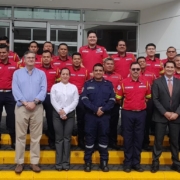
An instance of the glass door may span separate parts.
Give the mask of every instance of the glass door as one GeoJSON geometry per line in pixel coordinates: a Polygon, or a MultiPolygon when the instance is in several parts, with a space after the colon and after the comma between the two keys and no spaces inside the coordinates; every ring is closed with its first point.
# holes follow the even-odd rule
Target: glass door
{"type": "Polygon", "coordinates": [[[42,52],[43,43],[46,41],[47,37],[47,23],[45,22],[25,22],[15,21],[14,24],[14,51],[18,53],[20,57],[22,57],[24,53],[24,52],[28,50],[29,43],[34,40],[38,42],[39,46],[39,49],[38,54],[41,54],[42,52]]]}

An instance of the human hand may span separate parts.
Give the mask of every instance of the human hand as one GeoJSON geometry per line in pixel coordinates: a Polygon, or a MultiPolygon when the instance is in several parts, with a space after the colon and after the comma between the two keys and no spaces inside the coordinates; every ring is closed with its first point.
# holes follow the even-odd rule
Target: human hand
{"type": "Polygon", "coordinates": [[[170,117],[171,122],[172,120],[176,120],[177,119],[179,115],[178,114],[173,112],[170,117]]]}
{"type": "Polygon", "coordinates": [[[99,107],[97,113],[96,112],[97,116],[100,116],[104,114],[104,112],[100,109],[103,107],[99,107]]]}

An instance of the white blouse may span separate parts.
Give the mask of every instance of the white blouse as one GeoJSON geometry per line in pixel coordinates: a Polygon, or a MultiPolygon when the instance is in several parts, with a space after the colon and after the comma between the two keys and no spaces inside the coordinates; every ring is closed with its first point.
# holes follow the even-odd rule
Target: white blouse
{"type": "Polygon", "coordinates": [[[78,91],[76,86],[70,83],[66,84],[64,84],[61,82],[56,84],[55,84],[52,86],[50,94],[51,102],[52,105],[59,114],[59,112],[62,108],[65,112],[67,114],[71,112],[75,109],[77,105],[79,100],[79,96],[78,91]]]}

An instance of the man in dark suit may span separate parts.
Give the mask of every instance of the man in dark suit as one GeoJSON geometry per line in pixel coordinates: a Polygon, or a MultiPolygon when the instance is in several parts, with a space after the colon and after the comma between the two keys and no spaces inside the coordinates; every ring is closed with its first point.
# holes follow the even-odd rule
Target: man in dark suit
{"type": "Polygon", "coordinates": [[[151,170],[152,174],[153,173],[157,172],[159,169],[159,158],[162,152],[162,146],[165,133],[167,126],[169,126],[170,144],[173,164],[172,164],[171,168],[176,171],[180,172],[180,163],[178,155],[179,154],[178,147],[178,140],[180,129],[180,82],[177,78],[173,77],[175,70],[175,64],[173,61],[169,61],[164,64],[165,73],[164,76],[163,76],[153,82],[152,90],[153,102],[155,107],[153,116],[153,120],[155,123],[155,140],[153,150],[153,160],[151,170]]]}

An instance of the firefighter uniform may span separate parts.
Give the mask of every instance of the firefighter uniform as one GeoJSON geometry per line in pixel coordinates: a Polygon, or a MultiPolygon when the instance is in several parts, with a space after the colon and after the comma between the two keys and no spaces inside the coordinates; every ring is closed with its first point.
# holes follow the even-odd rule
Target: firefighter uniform
{"type": "Polygon", "coordinates": [[[15,106],[16,103],[12,94],[12,80],[14,71],[18,69],[19,67],[19,63],[11,60],[9,59],[7,63],[5,65],[0,59],[0,114],[0,121],[2,116],[3,107],[4,105],[6,112],[7,116],[6,117],[6,125],[10,135],[11,139],[11,147],[14,148],[15,148],[15,116],[14,112],[15,106]]]}
{"type": "MultiPolygon", "coordinates": [[[[86,68],[82,67],[81,67],[78,69],[74,69],[74,67],[72,66],[70,66],[68,67],[71,73],[70,76],[69,82],[73,84],[77,87],[79,95],[81,95],[84,84],[88,78],[88,72],[86,68]]],[[[77,121],[78,133],[78,145],[82,148],[84,148],[84,123],[85,109],[83,104],[80,98],[78,104],[76,108],[77,121]]]]}
{"type": "Polygon", "coordinates": [[[106,49],[104,47],[97,45],[96,46],[96,47],[92,49],[87,45],[85,46],[80,47],[79,52],[81,53],[82,59],[82,63],[86,69],[87,69],[89,73],[91,73],[93,69],[93,66],[97,63],[101,63],[101,64],[103,63],[103,59],[107,58],[108,56],[106,49]]]}
{"type": "Polygon", "coordinates": [[[122,125],[124,141],[124,157],[125,155],[124,163],[124,167],[127,168],[135,167],[139,165],[140,163],[140,154],[142,149],[142,145],[144,137],[144,131],[146,115],[146,98],[151,98],[150,86],[149,85],[148,81],[144,80],[145,79],[140,78],[136,81],[134,81],[130,76],[122,81],[121,87],[116,98],[122,99],[124,96],[124,98],[121,117],[122,115],[122,125]]]}
{"type": "Polygon", "coordinates": [[[58,67],[61,71],[61,69],[66,67],[69,68],[67,67],[72,66],[72,59],[69,55],[65,61],[60,59],[60,57],[56,56],[58,57],[56,57],[52,60],[52,64],[54,67],[58,67]]]}
{"type": "MultiPolygon", "coordinates": [[[[111,111],[110,125],[109,140],[109,146],[111,147],[117,145],[117,129],[119,118],[120,104],[118,104],[117,101],[111,111]]],[[[105,73],[103,77],[107,80],[111,81],[113,85],[113,87],[116,93],[117,91],[118,90],[120,86],[119,86],[122,80],[122,76],[114,72],[110,73],[105,73]]]]}
{"type": "Polygon", "coordinates": [[[135,62],[135,58],[133,54],[131,53],[125,53],[125,56],[124,57],[120,56],[117,52],[117,54],[115,54],[111,56],[114,60],[114,65],[115,69],[114,71],[122,76],[123,80],[125,77],[126,79],[129,73],[130,66],[132,62],[135,62]]]}
{"type": "Polygon", "coordinates": [[[18,54],[12,51],[9,51],[9,53],[8,57],[11,62],[11,60],[15,62],[20,62],[20,58],[19,58],[18,54]]]}
{"type": "Polygon", "coordinates": [[[46,116],[48,128],[47,132],[48,138],[49,136],[48,142],[51,148],[54,148],[55,140],[55,134],[53,124],[53,120],[52,116],[53,112],[53,108],[50,99],[50,92],[51,88],[55,83],[60,82],[60,78],[59,69],[57,67],[53,67],[52,65],[48,68],[47,68],[42,65],[37,68],[41,70],[46,74],[47,84],[47,94],[45,99],[43,103],[44,109],[46,113],[46,116]]]}
{"type": "Polygon", "coordinates": [[[113,86],[111,82],[104,79],[101,81],[96,81],[95,79],[91,79],[85,83],[84,88],[82,95],[82,100],[86,108],[85,123],[85,152],[84,159],[85,163],[91,163],[92,159],[91,158],[94,151],[94,145],[96,138],[98,141],[100,157],[100,161],[101,163],[106,162],[107,164],[108,160],[108,148],[107,150],[108,144],[109,123],[110,117],[110,111],[113,107],[115,102],[115,94],[113,90],[113,86]],[[105,113],[103,115],[99,116],[97,116],[97,112],[99,107],[103,107],[102,108],[101,110],[105,113]]]}

